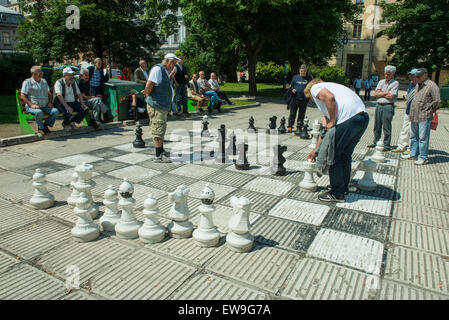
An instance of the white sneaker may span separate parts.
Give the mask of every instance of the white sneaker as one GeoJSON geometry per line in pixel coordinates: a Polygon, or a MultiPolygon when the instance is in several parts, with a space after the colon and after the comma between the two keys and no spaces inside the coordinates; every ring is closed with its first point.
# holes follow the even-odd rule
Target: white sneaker
{"type": "Polygon", "coordinates": [[[417,158],[419,159],[415,161],[414,164],[417,165],[423,165],[427,163],[428,161],[421,158],[417,158]]]}

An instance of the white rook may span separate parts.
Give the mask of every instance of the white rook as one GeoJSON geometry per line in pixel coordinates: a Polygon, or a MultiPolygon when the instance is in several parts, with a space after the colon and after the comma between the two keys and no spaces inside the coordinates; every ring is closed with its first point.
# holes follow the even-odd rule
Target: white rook
{"type": "Polygon", "coordinates": [[[309,148],[315,148],[318,142],[318,138],[320,133],[321,125],[318,120],[315,120],[314,124],[313,125],[311,135],[312,133],[312,140],[310,146],[309,144],[309,148]]]}
{"type": "Polygon", "coordinates": [[[304,174],[305,172],[304,177],[302,181],[300,182],[299,186],[301,190],[308,192],[316,192],[318,186],[314,179],[313,174],[313,173],[315,169],[315,163],[310,161],[304,161],[303,164],[304,174]]]}
{"type": "Polygon", "coordinates": [[[170,237],[175,238],[188,238],[192,236],[193,228],[192,222],[188,221],[190,213],[187,203],[187,197],[190,190],[187,186],[181,185],[173,192],[168,194],[168,200],[173,204],[169,213],[169,217],[172,221],[168,226],[168,232],[170,237]]]}
{"type": "Polygon", "coordinates": [[[70,196],[67,200],[68,205],[75,207],[77,201],[79,197],[80,192],[75,188],[75,184],[78,180],[79,178],[77,173],[75,172],[74,172],[71,177],[71,181],[70,186],[71,186],[72,192],[70,196]]]}
{"type": "Polygon", "coordinates": [[[134,190],[133,185],[129,182],[128,178],[124,178],[124,181],[121,185],[119,191],[121,198],[119,204],[122,210],[121,219],[115,226],[116,235],[120,238],[125,239],[134,239],[138,238],[138,231],[142,224],[135,218],[134,213],[134,208],[136,201],[132,197],[134,190]]]}
{"type": "Polygon", "coordinates": [[[357,186],[360,190],[369,191],[373,191],[376,189],[377,185],[373,177],[373,172],[375,171],[377,163],[375,162],[370,159],[362,161],[362,168],[365,170],[364,175],[362,179],[358,181],[357,186]]]}
{"type": "Polygon", "coordinates": [[[157,199],[153,198],[153,194],[149,194],[148,198],[145,200],[143,213],[145,217],[144,225],[138,230],[139,238],[142,242],[147,243],[154,243],[161,242],[165,238],[166,230],[159,222],[157,215],[159,213],[157,199]]]}
{"type": "Polygon", "coordinates": [[[230,219],[228,223],[229,231],[226,240],[227,246],[230,250],[241,253],[245,252],[249,252],[253,248],[254,242],[254,238],[250,232],[251,225],[250,227],[249,217],[251,204],[249,200],[243,197],[239,198],[233,196],[230,200],[232,206],[234,211],[234,215],[230,219]]]}
{"type": "Polygon", "coordinates": [[[99,237],[100,233],[99,226],[93,222],[90,212],[90,201],[86,193],[81,192],[76,204],[74,211],[78,218],[77,222],[75,226],[71,231],[73,237],[75,241],[80,242],[86,242],[91,241],[99,237]]]}
{"type": "Polygon", "coordinates": [[[82,164],[77,166],[75,170],[78,176],[78,181],[74,183],[74,187],[80,192],[84,192],[89,200],[90,206],[90,213],[93,219],[94,219],[98,216],[98,212],[99,208],[93,201],[91,191],[93,187],[97,184],[92,180],[93,169],[93,165],[83,162],[82,164]]]}
{"type": "Polygon", "coordinates": [[[46,181],[46,177],[44,173],[42,173],[40,169],[36,169],[34,174],[32,178],[33,182],[32,184],[35,189],[33,196],[30,200],[30,204],[37,209],[46,209],[51,207],[54,205],[55,199],[53,195],[49,193],[46,187],[47,182],[46,181]]]}
{"type": "Polygon", "coordinates": [[[376,150],[372,157],[370,158],[374,161],[378,163],[384,163],[385,161],[385,157],[383,152],[384,146],[384,144],[382,140],[379,140],[377,143],[375,148],[376,150]]]}
{"type": "Polygon", "coordinates": [[[201,216],[199,227],[193,231],[193,236],[195,243],[201,247],[211,247],[216,246],[219,242],[220,235],[216,227],[213,222],[213,213],[216,209],[213,203],[215,197],[215,193],[207,183],[206,186],[201,193],[200,197],[202,204],[199,209],[201,216]]]}
{"type": "Polygon", "coordinates": [[[114,189],[112,185],[109,185],[108,189],[105,191],[104,196],[103,204],[104,204],[106,208],[104,214],[100,219],[100,223],[104,231],[112,232],[115,231],[115,225],[119,222],[121,217],[118,207],[118,192],[114,189]]]}

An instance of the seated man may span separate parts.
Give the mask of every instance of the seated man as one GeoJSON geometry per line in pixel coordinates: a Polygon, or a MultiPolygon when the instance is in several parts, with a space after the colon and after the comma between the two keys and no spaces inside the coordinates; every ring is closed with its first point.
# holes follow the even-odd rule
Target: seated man
{"type": "Polygon", "coordinates": [[[81,123],[84,118],[88,113],[88,107],[84,103],[83,97],[75,81],[73,81],[74,73],[70,67],[68,67],[63,70],[63,78],[58,80],[55,84],[54,90],[56,95],[54,99],[55,106],[64,114],[64,119],[62,124],[65,129],[77,128],[74,123],[81,123]],[[77,112],[76,116],[72,116],[73,111],[77,112]],[[76,98],[78,98],[78,102],[76,98]]]}
{"type": "Polygon", "coordinates": [[[80,73],[80,77],[77,82],[78,87],[80,90],[84,100],[86,101],[86,105],[93,110],[93,121],[90,123],[95,127],[97,127],[99,123],[104,122],[108,122],[112,119],[112,115],[108,107],[104,104],[100,95],[93,96],[89,80],[89,71],[86,69],[81,69],[80,73]],[[103,115],[103,120],[102,122],[101,118],[102,113],[103,115]]]}
{"type": "Polygon", "coordinates": [[[209,114],[211,114],[213,110],[216,103],[217,103],[217,106],[218,112],[221,112],[221,108],[222,102],[221,98],[218,95],[211,87],[205,77],[205,75],[204,71],[200,71],[199,73],[200,79],[196,80],[200,88],[200,93],[209,97],[211,102],[208,109],[209,114]]]}
{"type": "Polygon", "coordinates": [[[147,111],[146,107],[146,103],[142,94],[139,94],[137,90],[133,89],[132,89],[127,97],[126,102],[129,108],[129,115],[128,119],[138,121],[142,119],[145,119],[149,117],[147,111]]]}
{"type": "Polygon", "coordinates": [[[217,93],[220,98],[230,105],[234,104],[229,100],[229,99],[225,93],[226,92],[221,91],[220,88],[219,84],[217,80],[216,75],[215,73],[211,73],[210,76],[210,78],[208,82],[212,89],[213,90],[217,93]]]}
{"type": "Polygon", "coordinates": [[[59,112],[53,105],[52,100],[52,95],[45,79],[42,79],[43,73],[39,66],[33,66],[31,69],[31,78],[24,80],[21,90],[21,98],[26,104],[26,111],[35,115],[35,120],[37,124],[39,133],[44,134],[50,133],[49,127],[53,127],[56,117],[59,112]],[[45,122],[43,122],[44,113],[49,115],[45,122]]]}
{"type": "Polygon", "coordinates": [[[197,81],[198,79],[197,73],[192,75],[192,79],[193,80],[189,81],[189,90],[190,96],[189,94],[189,99],[197,101],[197,109],[201,114],[205,111],[201,108],[204,106],[208,106],[209,98],[203,94],[200,93],[200,88],[197,81]]]}

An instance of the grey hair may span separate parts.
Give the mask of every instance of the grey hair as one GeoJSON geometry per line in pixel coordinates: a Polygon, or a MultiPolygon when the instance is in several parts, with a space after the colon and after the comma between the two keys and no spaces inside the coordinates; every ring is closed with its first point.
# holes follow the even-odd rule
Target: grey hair
{"type": "Polygon", "coordinates": [[[41,67],[36,65],[36,66],[31,67],[30,71],[31,73],[32,74],[33,74],[38,71],[41,70],[41,67]]]}
{"type": "Polygon", "coordinates": [[[82,68],[80,71],[80,75],[82,75],[87,72],[88,74],[89,72],[89,70],[85,68],[82,68]]]}
{"type": "Polygon", "coordinates": [[[102,59],[100,58],[96,58],[94,61],[95,65],[96,63],[101,61],[102,63],[102,59]]]}
{"type": "Polygon", "coordinates": [[[384,69],[384,72],[388,72],[389,71],[393,74],[395,74],[396,70],[396,67],[391,65],[387,65],[384,69]]]}

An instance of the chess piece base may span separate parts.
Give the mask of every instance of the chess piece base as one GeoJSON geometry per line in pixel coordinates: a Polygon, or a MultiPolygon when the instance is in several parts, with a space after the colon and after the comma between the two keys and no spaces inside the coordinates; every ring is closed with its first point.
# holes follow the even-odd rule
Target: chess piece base
{"type": "Polygon", "coordinates": [[[192,236],[193,230],[193,226],[191,222],[189,221],[173,221],[167,226],[169,236],[176,239],[180,239],[189,238],[192,236]]]}
{"type": "Polygon", "coordinates": [[[30,204],[35,208],[40,210],[43,209],[47,209],[53,206],[55,201],[55,199],[53,195],[49,194],[46,198],[46,196],[33,196],[30,200],[30,204]]]}
{"type": "Polygon", "coordinates": [[[220,237],[220,235],[216,229],[217,228],[213,228],[205,230],[195,229],[193,232],[193,237],[195,241],[196,244],[201,247],[213,247],[218,245],[220,237]]]}
{"type": "Polygon", "coordinates": [[[139,230],[138,232],[139,238],[141,242],[151,244],[160,242],[165,239],[166,230],[163,226],[159,225],[147,226],[143,225],[139,230]]]}
{"type": "Polygon", "coordinates": [[[363,191],[375,191],[377,186],[377,185],[374,181],[360,180],[359,180],[357,184],[357,188],[363,191]]]}
{"type": "Polygon", "coordinates": [[[142,224],[137,221],[133,221],[135,222],[126,223],[120,222],[116,224],[115,229],[116,235],[118,238],[125,239],[135,239],[139,237],[138,232],[141,225],[142,224]]]}
{"type": "Polygon", "coordinates": [[[248,170],[250,169],[250,165],[249,163],[247,164],[237,164],[236,162],[235,166],[236,170],[248,170]]]}
{"type": "Polygon", "coordinates": [[[102,216],[100,219],[100,225],[102,226],[103,230],[104,231],[109,232],[113,232],[115,231],[115,227],[120,220],[120,216],[114,217],[102,216]]]}
{"type": "Polygon", "coordinates": [[[243,253],[251,251],[254,245],[254,238],[250,233],[242,234],[237,234],[231,231],[227,235],[226,239],[226,243],[228,248],[232,251],[240,253],[243,253]]]}
{"type": "Polygon", "coordinates": [[[134,141],[133,143],[133,147],[136,148],[145,148],[145,142],[143,141],[134,141]]]}
{"type": "Polygon", "coordinates": [[[302,191],[309,192],[316,192],[318,187],[316,183],[306,182],[302,181],[299,185],[299,186],[302,191]]]}
{"type": "Polygon", "coordinates": [[[374,154],[371,158],[371,160],[372,160],[377,163],[384,163],[386,162],[386,158],[382,155],[378,155],[374,154]]]}
{"type": "Polygon", "coordinates": [[[73,238],[74,236],[74,241],[79,242],[87,242],[92,241],[98,238],[100,234],[100,231],[98,225],[94,224],[85,227],[81,227],[75,226],[71,231],[73,238]]]}

